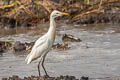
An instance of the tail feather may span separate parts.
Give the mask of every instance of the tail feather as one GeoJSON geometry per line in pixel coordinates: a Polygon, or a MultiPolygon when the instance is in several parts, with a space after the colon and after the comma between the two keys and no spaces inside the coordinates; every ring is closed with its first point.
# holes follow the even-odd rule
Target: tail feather
{"type": "Polygon", "coordinates": [[[30,54],[29,53],[25,60],[26,63],[29,64],[30,64],[31,60],[30,54]]]}
{"type": "Polygon", "coordinates": [[[27,62],[28,58],[30,54],[29,53],[25,59],[25,62],[27,62]]]}
{"type": "Polygon", "coordinates": [[[28,55],[25,60],[26,63],[29,64],[35,59],[35,54],[34,54],[36,51],[33,52],[33,49],[28,55]]]}
{"type": "Polygon", "coordinates": [[[27,62],[27,64],[30,64],[32,60],[31,59],[30,57],[27,62]]]}

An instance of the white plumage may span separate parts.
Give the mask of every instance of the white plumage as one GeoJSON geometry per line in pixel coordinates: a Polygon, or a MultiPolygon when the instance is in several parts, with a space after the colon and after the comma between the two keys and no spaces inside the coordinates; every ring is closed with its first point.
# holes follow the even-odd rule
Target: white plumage
{"type": "Polygon", "coordinates": [[[28,55],[25,60],[26,63],[29,64],[34,60],[38,59],[39,57],[40,62],[39,60],[38,69],[39,75],[40,77],[40,72],[39,65],[41,64],[44,70],[46,75],[48,76],[48,75],[44,67],[44,60],[47,53],[48,53],[52,46],[54,42],[56,33],[56,25],[54,19],[59,16],[66,15],[70,15],[67,13],[63,13],[59,11],[55,10],[51,13],[50,18],[50,27],[47,33],[38,39],[35,43],[31,51],[28,55]]]}

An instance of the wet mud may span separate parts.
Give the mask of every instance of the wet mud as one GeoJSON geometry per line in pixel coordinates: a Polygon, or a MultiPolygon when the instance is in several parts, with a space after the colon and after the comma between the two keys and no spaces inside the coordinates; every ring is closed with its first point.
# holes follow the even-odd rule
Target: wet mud
{"type": "MultiPolygon", "coordinates": [[[[18,41],[0,41],[0,52],[2,57],[2,54],[6,51],[12,50],[14,53],[15,54],[20,54],[18,55],[25,53],[29,53],[31,50],[35,42],[23,42],[25,43],[18,41]]],[[[70,43],[75,42],[81,42],[81,40],[77,37],[74,36],[70,34],[63,34],[62,39],[61,37],[62,43],[57,43],[52,46],[52,49],[61,50],[66,50],[70,49],[69,45],[70,47],[70,43]]]]}
{"type": "MultiPolygon", "coordinates": [[[[67,76],[53,77],[42,76],[38,77],[39,76],[33,76],[21,78],[19,76],[15,75],[11,76],[13,77],[6,78],[2,78],[2,80],[96,80],[96,79],[83,76],[79,79],[76,79],[75,76],[71,76],[67,75],[67,76]]],[[[104,78],[98,78],[98,80],[119,80],[120,78],[120,77],[108,77],[104,78]]]]}
{"type": "MultiPolygon", "coordinates": [[[[26,77],[23,78],[25,79],[18,78],[20,77],[15,75],[13,76],[8,78],[4,78],[1,80],[78,80],[80,79],[77,79],[73,76],[66,76],[54,77],[40,76],[41,77],[36,76],[26,77]]],[[[81,78],[80,80],[88,80],[89,79],[85,79],[81,78]]]]}
{"type": "Polygon", "coordinates": [[[10,48],[12,45],[12,43],[10,42],[4,41],[0,41],[0,56],[2,56],[2,54],[6,51],[10,50],[10,48]]]}
{"type": "MultiPolygon", "coordinates": [[[[63,24],[59,24],[59,26],[62,26],[57,28],[57,33],[56,40],[54,44],[54,48],[56,49],[52,49],[48,54],[45,61],[45,66],[48,73],[48,74],[52,77],[48,78],[43,78],[44,76],[40,77],[43,79],[52,80],[50,79],[61,80],[60,77],[61,79],[60,75],[69,75],[76,76],[73,79],[71,76],[67,77],[67,79],[68,80],[77,80],[75,79],[82,80],[97,80],[95,79],[104,80],[113,80],[120,79],[119,74],[119,66],[120,68],[119,61],[120,61],[119,57],[120,57],[119,53],[120,49],[119,50],[120,44],[119,45],[120,38],[119,40],[120,34],[120,30],[118,26],[120,26],[119,24],[109,24],[89,25],[76,25],[70,24],[72,25],[68,25],[61,23],[63,24]],[[65,34],[69,35],[70,39],[66,38],[65,40],[71,41],[71,43],[67,45],[62,43],[64,43],[65,42],[61,39],[65,34]],[[80,39],[81,41],[74,42],[74,38],[79,40],[80,39]],[[65,46],[65,51],[64,48],[64,44],[65,46]],[[56,77],[53,77],[51,76],[55,76],[56,77]],[[81,77],[84,76],[86,77],[81,77]]],[[[30,31],[27,29],[28,31],[23,32],[18,34],[14,34],[10,35],[6,34],[7,35],[0,34],[2,36],[0,39],[2,41],[9,41],[10,39],[14,40],[14,47],[12,42],[12,46],[13,48],[4,52],[0,58],[0,79],[7,80],[33,80],[31,79],[39,80],[37,74],[38,76],[37,67],[38,62],[37,60],[28,65],[24,61],[26,56],[28,53],[23,51],[29,49],[32,44],[33,46],[34,41],[38,39],[39,37],[45,33],[44,30],[41,30],[44,32],[40,33],[39,31],[35,34],[33,33],[37,31],[35,30],[37,29],[30,31]],[[13,49],[17,50],[15,51],[17,52],[13,52],[13,49]],[[13,76],[13,75],[17,75],[18,76],[13,76]],[[17,53],[20,52],[22,53],[17,53]]],[[[62,80],[66,79],[65,76],[63,76],[62,80]]],[[[40,30],[45,28],[41,26],[40,30]]],[[[42,75],[44,75],[43,71],[41,69],[42,75]]],[[[46,29],[49,27],[46,27],[45,31],[47,31],[46,29]]]]}

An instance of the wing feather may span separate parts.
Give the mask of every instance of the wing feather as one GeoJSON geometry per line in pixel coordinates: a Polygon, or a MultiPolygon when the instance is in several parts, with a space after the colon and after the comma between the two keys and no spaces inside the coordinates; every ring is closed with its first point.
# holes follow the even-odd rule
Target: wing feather
{"type": "Polygon", "coordinates": [[[31,51],[28,55],[25,60],[26,63],[27,61],[27,65],[28,64],[34,60],[42,55],[48,47],[48,40],[47,36],[42,36],[44,37],[39,38],[35,43],[31,51]]]}

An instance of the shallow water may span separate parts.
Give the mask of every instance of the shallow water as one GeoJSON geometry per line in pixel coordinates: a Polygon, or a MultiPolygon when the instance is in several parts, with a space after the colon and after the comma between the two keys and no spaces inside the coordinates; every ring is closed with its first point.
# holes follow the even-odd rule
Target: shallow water
{"type": "MultiPolygon", "coordinates": [[[[119,26],[120,28],[120,24],[108,24],[88,25],[78,25],[68,24],[70,25],[63,23],[64,24],[57,23],[59,24],[57,28],[57,34],[55,43],[62,43],[62,42],[61,38],[63,34],[71,34],[78,37],[83,41],[79,43],[75,42],[68,46],[72,47],[70,49],[65,51],[51,50],[47,56],[45,63],[46,68],[50,76],[69,75],[73,75],[79,78],[79,77],[84,76],[88,76],[92,78],[96,78],[113,77],[120,76],[120,32],[119,34],[120,31],[119,26]]],[[[4,52],[2,57],[0,57],[0,78],[4,77],[8,77],[14,75],[18,75],[22,77],[26,76],[37,75],[38,75],[37,68],[38,61],[37,60],[28,65],[24,63],[25,55],[16,55],[11,51],[9,51],[5,53],[4,52]]],[[[47,31],[48,27],[48,23],[43,25],[38,25],[38,27],[30,29],[28,28],[21,28],[17,31],[17,35],[15,30],[10,30],[8,29],[4,30],[0,30],[3,32],[0,32],[0,40],[11,40],[25,42],[29,42],[34,41],[47,31]]],[[[44,75],[43,70],[42,73],[44,75]]]]}

